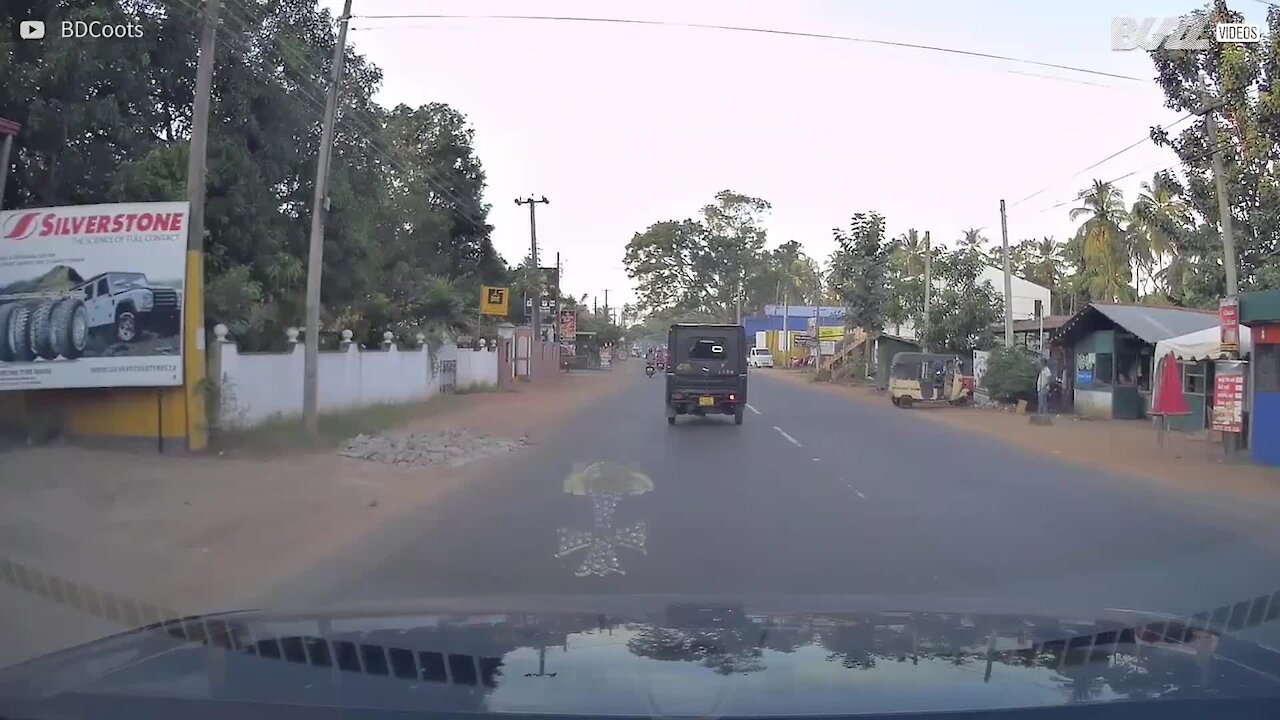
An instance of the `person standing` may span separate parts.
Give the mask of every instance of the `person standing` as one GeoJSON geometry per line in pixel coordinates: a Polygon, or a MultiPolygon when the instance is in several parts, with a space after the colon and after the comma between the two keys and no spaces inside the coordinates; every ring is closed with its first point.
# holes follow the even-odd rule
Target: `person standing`
{"type": "Polygon", "coordinates": [[[1050,389],[1053,377],[1047,360],[1041,359],[1041,369],[1038,375],[1037,382],[1037,410],[1038,414],[1046,414],[1048,411],[1048,402],[1050,389]]]}

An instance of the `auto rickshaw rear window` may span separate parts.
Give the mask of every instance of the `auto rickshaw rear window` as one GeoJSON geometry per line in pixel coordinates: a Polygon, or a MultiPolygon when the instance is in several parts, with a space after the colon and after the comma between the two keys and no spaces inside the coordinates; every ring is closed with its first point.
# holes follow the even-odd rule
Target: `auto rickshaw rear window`
{"type": "Polygon", "coordinates": [[[708,359],[723,360],[726,356],[724,344],[723,340],[699,338],[692,345],[688,357],[691,359],[708,359]]]}

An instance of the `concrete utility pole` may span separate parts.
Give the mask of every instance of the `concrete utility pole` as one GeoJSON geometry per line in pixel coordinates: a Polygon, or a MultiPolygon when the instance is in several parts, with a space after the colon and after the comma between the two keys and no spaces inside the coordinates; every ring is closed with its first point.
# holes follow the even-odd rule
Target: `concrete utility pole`
{"type": "Polygon", "coordinates": [[[559,344],[564,341],[561,336],[560,317],[561,277],[562,272],[561,257],[559,251],[556,254],[556,269],[553,308],[553,338],[556,343],[556,352],[559,353],[559,344]]]}
{"type": "Polygon", "coordinates": [[[603,310],[606,317],[606,322],[608,322],[610,318],[609,303],[609,292],[608,288],[603,290],[604,295],[603,310]]]}
{"type": "Polygon", "coordinates": [[[351,0],[345,0],[333,57],[329,90],[326,103],[317,167],[309,244],[304,345],[304,424],[312,438],[318,436],[318,351],[320,331],[320,312],[324,230],[326,215],[329,210],[328,185],[338,97],[343,71],[345,43],[351,11],[351,0]]]}
{"type": "Polygon", "coordinates": [[[782,301],[783,313],[781,337],[779,343],[779,350],[784,353],[784,368],[790,368],[791,349],[788,322],[789,307],[789,291],[783,294],[782,301]]]}
{"type": "Polygon", "coordinates": [[[206,449],[208,425],[202,385],[206,375],[203,276],[207,141],[218,24],[221,0],[207,0],[204,14],[193,103],[193,120],[190,144],[187,182],[189,215],[183,311],[185,328],[183,343],[184,387],[186,411],[185,429],[189,451],[200,451],[206,449]]]}
{"type": "Polygon", "coordinates": [[[1211,160],[1219,211],[1221,220],[1221,230],[1223,247],[1226,290],[1227,297],[1231,298],[1236,297],[1238,291],[1237,282],[1237,269],[1229,195],[1227,191],[1223,166],[1221,145],[1218,140],[1214,108],[1206,108],[1204,115],[1208,143],[1212,149],[1211,160]]]}
{"type": "Polygon", "coordinates": [[[1012,297],[1011,266],[1007,227],[1006,205],[1005,200],[1001,198],[1000,203],[1001,227],[1003,252],[1004,292],[1005,348],[1011,348],[1013,344],[1012,297]]]}
{"type": "MultiPolygon", "coordinates": [[[[1218,138],[1215,111],[1226,103],[1221,99],[1211,99],[1202,80],[1199,88],[1205,104],[1195,113],[1205,119],[1206,140],[1211,150],[1211,164],[1214,180],[1220,218],[1224,260],[1226,295],[1228,299],[1235,299],[1238,293],[1237,264],[1234,242],[1230,201],[1226,185],[1222,156],[1222,148],[1218,138]]],[[[1223,433],[1224,450],[1228,457],[1234,459],[1238,453],[1240,444],[1240,435],[1236,433],[1223,433]]],[[[1239,358],[1238,351],[1229,354],[1228,359],[1235,360],[1239,358]]]]}
{"type": "Polygon", "coordinates": [[[922,351],[928,352],[926,340],[929,328],[930,318],[931,288],[931,240],[929,230],[924,233],[924,249],[925,253],[924,266],[923,309],[923,328],[920,334],[921,346],[922,351]]]}
{"type": "MultiPolygon", "coordinates": [[[[535,272],[534,285],[534,310],[531,323],[534,342],[541,342],[541,302],[542,282],[541,271],[538,259],[538,254],[536,230],[536,205],[541,204],[549,204],[549,200],[545,196],[535,199],[532,195],[525,199],[518,198],[514,200],[517,205],[528,205],[530,213],[531,252],[532,266],[535,272]]],[[[532,375],[530,366],[530,376],[532,375]]]]}

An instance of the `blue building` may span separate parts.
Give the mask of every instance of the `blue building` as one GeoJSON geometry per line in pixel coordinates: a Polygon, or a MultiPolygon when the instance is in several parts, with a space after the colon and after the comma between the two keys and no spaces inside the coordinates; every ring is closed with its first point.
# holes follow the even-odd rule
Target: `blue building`
{"type": "Polygon", "coordinates": [[[762,313],[744,318],[743,323],[749,345],[755,345],[756,333],[773,330],[778,331],[784,330],[784,314],[786,329],[791,332],[805,332],[816,313],[820,327],[843,327],[845,320],[845,307],[830,307],[766,305],[762,313]]]}

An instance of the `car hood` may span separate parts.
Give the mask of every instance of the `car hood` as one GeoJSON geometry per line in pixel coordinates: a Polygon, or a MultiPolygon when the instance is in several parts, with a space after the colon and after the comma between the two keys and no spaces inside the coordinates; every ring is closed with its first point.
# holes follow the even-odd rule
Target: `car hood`
{"type": "Polygon", "coordinates": [[[245,611],[190,617],[140,628],[0,670],[0,716],[46,716],[70,699],[225,701],[254,704],[422,711],[634,716],[779,716],[942,711],[1058,706],[1089,702],[1273,697],[1280,693],[1280,657],[1260,646],[1168,618],[1120,613],[1086,617],[911,610],[794,610],[764,605],[668,601],[650,608],[555,609],[475,602],[300,612],[245,611]]]}

